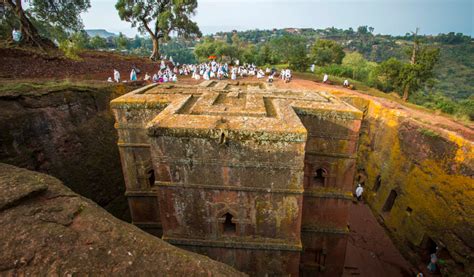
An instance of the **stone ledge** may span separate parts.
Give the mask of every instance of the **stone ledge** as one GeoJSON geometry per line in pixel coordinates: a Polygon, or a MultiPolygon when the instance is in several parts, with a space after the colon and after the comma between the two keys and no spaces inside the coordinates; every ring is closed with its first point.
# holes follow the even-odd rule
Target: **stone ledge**
{"type": "MultiPolygon", "coordinates": [[[[158,197],[157,191],[155,190],[142,190],[132,191],[128,190],[125,192],[125,196],[128,197],[158,197]]],[[[158,202],[158,199],[157,200],[158,202]]]]}
{"type": "Polygon", "coordinates": [[[307,137],[310,138],[317,138],[333,140],[343,140],[354,141],[358,141],[359,137],[358,134],[354,135],[340,136],[332,136],[328,135],[314,134],[308,133],[307,137]]]}
{"type": "MultiPolygon", "coordinates": [[[[298,130],[269,131],[237,129],[219,128],[215,127],[218,121],[219,116],[214,116],[204,115],[206,116],[193,115],[194,118],[186,118],[183,116],[180,120],[173,118],[174,122],[188,122],[195,121],[197,117],[207,117],[211,121],[215,121],[212,125],[213,127],[202,124],[202,126],[181,126],[175,127],[161,126],[160,123],[151,122],[155,125],[147,128],[149,136],[156,137],[164,136],[169,137],[178,137],[197,138],[214,139],[218,140],[225,129],[226,133],[226,137],[228,140],[241,141],[251,140],[260,141],[281,142],[300,143],[306,143],[307,139],[307,134],[306,129],[302,128],[298,130]]],[[[245,117],[234,117],[240,120],[245,117]]],[[[277,123],[274,122],[267,125],[274,125],[277,123]]],[[[262,122],[261,124],[267,124],[267,122],[262,122]]],[[[264,121],[268,118],[263,118],[262,121],[264,121]]],[[[254,118],[251,118],[255,121],[258,121],[254,118]]]]}
{"type": "Polygon", "coordinates": [[[319,190],[305,190],[304,193],[303,193],[305,197],[326,198],[340,199],[345,200],[352,200],[353,196],[351,192],[331,191],[319,190]]]}
{"type": "MultiPolygon", "coordinates": [[[[168,237],[165,235],[163,235],[163,240],[174,245],[209,247],[241,249],[268,250],[295,251],[302,251],[302,246],[301,241],[296,243],[287,243],[280,241],[264,239],[261,241],[248,241],[250,240],[242,241],[223,240],[205,239],[196,239],[178,238],[168,237]]],[[[228,239],[232,239],[231,237],[228,239]]]]}
{"type": "Polygon", "coordinates": [[[191,165],[189,164],[198,165],[205,165],[233,167],[258,168],[288,169],[299,171],[303,171],[303,165],[291,164],[287,163],[267,162],[261,162],[259,161],[255,162],[249,161],[251,162],[236,162],[227,160],[215,159],[195,159],[197,158],[189,159],[175,159],[168,157],[160,156],[156,157],[157,162],[169,165],[173,164],[176,165],[191,165]]]}
{"type": "Polygon", "coordinates": [[[345,235],[349,233],[350,232],[348,228],[338,228],[326,227],[314,226],[310,226],[306,227],[302,226],[301,230],[302,234],[303,232],[310,233],[317,233],[334,234],[338,234],[345,235]]]}
{"type": "Polygon", "coordinates": [[[127,123],[117,123],[117,121],[114,125],[114,128],[118,130],[121,129],[146,129],[146,126],[144,124],[134,123],[135,124],[127,123]]]}
{"type": "Polygon", "coordinates": [[[358,157],[355,155],[351,155],[335,153],[326,153],[310,151],[306,151],[305,154],[313,155],[318,156],[330,157],[348,159],[354,159],[354,160],[358,157]]]}
{"type": "Polygon", "coordinates": [[[131,147],[146,148],[149,148],[150,146],[150,144],[144,143],[124,143],[121,142],[117,143],[118,147],[122,147],[126,148],[131,147]]]}
{"type": "Polygon", "coordinates": [[[151,229],[149,228],[158,229],[162,229],[162,224],[157,222],[137,222],[133,221],[132,224],[142,229],[151,229]]]}
{"type": "Polygon", "coordinates": [[[160,187],[181,188],[190,189],[198,189],[217,190],[238,191],[242,191],[262,193],[273,193],[290,194],[294,194],[298,195],[303,194],[304,190],[302,189],[284,189],[268,188],[246,187],[227,186],[217,185],[190,184],[179,183],[169,182],[165,182],[155,181],[155,187],[152,187],[152,190],[156,190],[160,187]]]}

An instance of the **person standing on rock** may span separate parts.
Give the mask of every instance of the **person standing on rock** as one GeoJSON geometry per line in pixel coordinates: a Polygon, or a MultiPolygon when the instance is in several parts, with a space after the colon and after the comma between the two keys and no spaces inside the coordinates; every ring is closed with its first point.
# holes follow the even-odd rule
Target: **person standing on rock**
{"type": "Polygon", "coordinates": [[[329,76],[327,75],[329,74],[324,74],[323,81],[323,83],[328,83],[329,76]]]}
{"type": "Polygon", "coordinates": [[[120,83],[120,74],[118,70],[114,69],[114,81],[118,83],[119,81],[120,83]]]}
{"type": "Polygon", "coordinates": [[[132,68],[130,75],[130,81],[136,81],[137,79],[137,75],[135,69],[132,68]]]}
{"type": "Polygon", "coordinates": [[[360,185],[362,184],[358,184],[358,185],[355,192],[356,192],[356,196],[358,201],[361,201],[362,199],[362,195],[364,190],[362,186],[360,185]]]}
{"type": "Polygon", "coordinates": [[[437,270],[437,265],[438,259],[437,257],[438,247],[436,247],[436,252],[430,254],[430,261],[427,267],[427,268],[431,273],[435,273],[437,270]]]}

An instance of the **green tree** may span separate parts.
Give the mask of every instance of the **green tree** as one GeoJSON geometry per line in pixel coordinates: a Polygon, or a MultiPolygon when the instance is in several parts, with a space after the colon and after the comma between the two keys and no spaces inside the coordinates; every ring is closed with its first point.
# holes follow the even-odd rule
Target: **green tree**
{"type": "Polygon", "coordinates": [[[131,42],[130,46],[132,49],[136,49],[142,47],[143,45],[142,39],[143,40],[140,36],[136,35],[135,35],[134,39],[131,42]]]}
{"type": "Polygon", "coordinates": [[[38,22],[42,22],[51,26],[59,27],[68,32],[81,30],[83,27],[80,14],[85,11],[90,7],[90,0],[66,0],[56,1],[34,0],[4,0],[7,9],[17,18],[19,27],[22,35],[21,40],[21,44],[26,44],[38,47],[43,50],[49,48],[56,47],[49,38],[42,37],[38,31],[38,27],[33,23],[38,22]],[[27,9],[23,8],[27,2],[27,9]]]}
{"type": "Polygon", "coordinates": [[[416,28],[416,31],[412,33],[413,42],[413,46],[411,50],[407,51],[407,53],[411,53],[410,64],[405,64],[400,72],[399,81],[399,91],[403,91],[402,97],[404,101],[408,100],[410,93],[419,90],[427,81],[433,77],[433,69],[438,61],[440,54],[440,50],[437,48],[426,48],[428,47],[420,48],[421,40],[418,34],[419,28],[416,28]]]}
{"type": "Polygon", "coordinates": [[[88,35],[85,31],[80,31],[72,34],[70,38],[71,42],[74,43],[77,49],[85,49],[89,47],[89,43],[90,39],[88,35]]]}
{"type": "Polygon", "coordinates": [[[379,64],[374,70],[371,83],[379,89],[385,92],[389,92],[395,90],[399,81],[399,77],[403,66],[405,65],[401,62],[395,58],[391,58],[379,64]]]}
{"type": "Polygon", "coordinates": [[[219,41],[217,46],[216,47],[216,55],[220,58],[218,59],[223,60],[227,62],[230,62],[239,57],[239,50],[236,46],[226,43],[219,41]]]}
{"type": "Polygon", "coordinates": [[[345,54],[341,45],[336,42],[331,40],[319,39],[313,46],[311,50],[311,58],[315,64],[322,66],[334,63],[340,65],[345,55],[345,54]]]}
{"type": "Polygon", "coordinates": [[[260,48],[258,54],[258,64],[260,65],[271,64],[272,62],[272,52],[269,44],[265,43],[260,48]]]}
{"type": "Polygon", "coordinates": [[[120,32],[118,36],[114,38],[116,46],[120,50],[124,50],[128,48],[129,42],[128,38],[120,32]]]}
{"type": "Polygon", "coordinates": [[[248,63],[258,63],[258,52],[257,47],[253,44],[248,44],[243,50],[241,58],[243,62],[248,63]]]}
{"type": "Polygon", "coordinates": [[[406,64],[405,63],[401,70],[398,82],[399,91],[403,91],[402,99],[406,101],[408,100],[410,93],[418,90],[422,88],[434,75],[433,69],[439,59],[440,54],[440,50],[438,48],[434,48],[424,47],[418,53],[415,60],[412,56],[412,63],[406,64]]]}
{"type": "Polygon", "coordinates": [[[194,55],[192,50],[186,45],[186,42],[180,41],[176,39],[173,39],[169,42],[164,44],[163,43],[161,48],[162,54],[173,58],[174,62],[182,64],[192,64],[196,63],[196,59],[194,55]]]}
{"type": "Polygon", "coordinates": [[[190,16],[194,14],[197,7],[197,0],[118,0],[116,5],[120,18],[131,23],[133,27],[138,27],[139,31],[143,33],[148,33],[152,39],[153,45],[152,51],[150,59],[157,60],[160,58],[159,45],[159,38],[169,40],[169,35],[171,31],[175,31],[180,36],[188,37],[190,35],[195,35],[202,36],[196,23],[190,20],[190,16]]]}
{"type": "Polygon", "coordinates": [[[364,81],[364,83],[368,79],[370,74],[374,69],[377,63],[369,62],[363,57],[363,55],[358,52],[352,52],[347,54],[346,54],[342,61],[342,65],[349,68],[351,70],[352,74],[351,78],[355,80],[364,81]]]}
{"type": "Polygon", "coordinates": [[[365,35],[369,34],[369,30],[368,26],[364,25],[366,26],[359,26],[357,29],[357,33],[360,35],[365,35]]]}
{"type": "Polygon", "coordinates": [[[277,54],[279,59],[280,59],[287,64],[294,53],[301,52],[302,46],[306,47],[306,39],[300,36],[286,34],[271,40],[271,44],[273,49],[277,54]]]}
{"type": "Polygon", "coordinates": [[[107,44],[107,43],[106,39],[99,36],[95,36],[90,39],[90,47],[93,49],[97,49],[106,48],[107,44]]]}
{"type": "MultiPolygon", "coordinates": [[[[0,12],[0,39],[8,41],[13,41],[12,32],[13,29],[18,29],[19,27],[19,22],[17,18],[10,8],[3,6],[3,12],[0,12]]],[[[0,0],[0,6],[5,4],[3,4],[0,0]]]]}
{"type": "Polygon", "coordinates": [[[309,66],[309,60],[308,58],[306,46],[303,44],[297,44],[293,52],[289,59],[289,66],[291,69],[303,72],[307,70],[309,66]]]}
{"type": "Polygon", "coordinates": [[[212,56],[217,55],[217,49],[219,46],[225,42],[217,41],[214,40],[214,39],[210,37],[206,37],[201,43],[197,44],[194,50],[194,53],[199,61],[202,62],[207,60],[209,56],[212,56]]]}

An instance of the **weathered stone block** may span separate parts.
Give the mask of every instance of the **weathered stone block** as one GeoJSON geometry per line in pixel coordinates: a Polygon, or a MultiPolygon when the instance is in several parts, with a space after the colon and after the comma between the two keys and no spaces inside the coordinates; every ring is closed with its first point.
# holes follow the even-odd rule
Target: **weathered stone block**
{"type": "Polygon", "coordinates": [[[298,275],[300,268],[307,269],[313,265],[299,258],[306,245],[300,241],[304,233],[310,246],[322,248],[315,241],[329,241],[324,247],[328,260],[326,267],[329,273],[341,273],[344,258],[347,214],[355,168],[355,154],[362,112],[324,92],[271,90],[264,84],[256,84],[203,82],[199,87],[180,85],[148,87],[121,97],[112,102],[116,117],[124,171],[132,216],[139,223],[149,219],[163,227],[163,239],[169,242],[225,262],[253,275],[298,275]],[[154,209],[160,214],[160,219],[152,219],[154,209]],[[157,195],[158,203],[153,202],[157,195]]]}

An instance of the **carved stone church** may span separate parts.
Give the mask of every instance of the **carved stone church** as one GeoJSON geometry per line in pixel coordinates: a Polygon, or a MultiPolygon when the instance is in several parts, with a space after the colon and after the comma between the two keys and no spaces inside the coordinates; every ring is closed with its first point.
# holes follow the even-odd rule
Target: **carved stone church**
{"type": "Polygon", "coordinates": [[[323,92],[274,89],[265,83],[250,83],[206,81],[197,86],[176,84],[152,85],[134,91],[112,101],[119,138],[118,142],[126,186],[126,194],[134,224],[176,246],[199,253],[232,266],[251,275],[340,276],[343,270],[348,232],[347,224],[348,208],[351,201],[355,170],[355,159],[362,112],[328,93],[323,92]]]}

